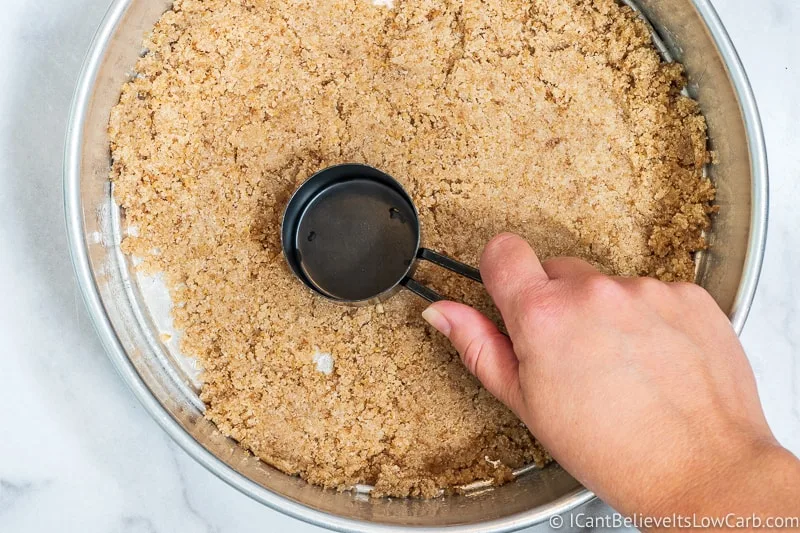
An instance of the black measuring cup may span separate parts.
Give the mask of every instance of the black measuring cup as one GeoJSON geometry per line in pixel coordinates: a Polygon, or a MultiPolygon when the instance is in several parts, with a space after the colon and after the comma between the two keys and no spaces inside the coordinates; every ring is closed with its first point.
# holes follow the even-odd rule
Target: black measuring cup
{"type": "Polygon", "coordinates": [[[283,252],[291,270],[310,289],[335,302],[356,305],[380,302],[388,298],[404,287],[432,303],[443,299],[438,293],[416,281],[413,276],[418,260],[425,260],[475,281],[482,282],[479,270],[421,246],[421,230],[418,212],[407,192],[395,179],[375,168],[359,164],[344,164],[327,168],[313,175],[298,188],[288,202],[281,225],[281,235],[283,252]]]}

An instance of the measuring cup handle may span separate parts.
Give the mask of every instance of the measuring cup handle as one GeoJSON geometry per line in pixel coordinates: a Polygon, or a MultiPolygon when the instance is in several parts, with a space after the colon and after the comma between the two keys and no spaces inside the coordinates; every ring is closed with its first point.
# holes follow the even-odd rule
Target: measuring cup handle
{"type": "Polygon", "coordinates": [[[473,280],[482,284],[482,279],[479,270],[466,264],[434,251],[426,248],[420,248],[417,257],[428,261],[442,267],[455,273],[473,280]]]}
{"type": "MultiPolygon", "coordinates": [[[[482,279],[479,270],[449,257],[426,248],[420,248],[416,258],[425,260],[442,267],[450,271],[478,282],[482,284],[482,279]]],[[[441,295],[410,277],[407,277],[400,283],[408,289],[417,295],[426,300],[433,303],[444,299],[441,295]]]]}
{"type": "Polygon", "coordinates": [[[432,303],[445,299],[435,291],[418,282],[411,277],[407,277],[400,283],[406,288],[418,296],[432,303]]]}
{"type": "MultiPolygon", "coordinates": [[[[479,270],[442,254],[422,247],[417,254],[418,259],[424,259],[453,272],[483,284],[479,270]]],[[[410,277],[407,277],[400,283],[417,295],[432,303],[445,299],[441,295],[410,277]]],[[[501,333],[506,336],[508,335],[501,327],[501,333]]]]}

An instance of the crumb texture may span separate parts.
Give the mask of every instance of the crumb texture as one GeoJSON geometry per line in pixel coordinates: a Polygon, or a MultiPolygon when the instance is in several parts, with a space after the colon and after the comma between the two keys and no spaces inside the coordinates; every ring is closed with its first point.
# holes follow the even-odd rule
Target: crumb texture
{"type": "MultiPolygon", "coordinates": [[[[714,190],[702,173],[707,161],[705,122],[695,102],[679,93],[684,85],[681,65],[661,63],[647,29],[631,10],[612,0],[395,0],[391,8],[361,0],[177,0],[147,38],[136,78],[126,84],[109,120],[115,192],[129,226],[139,228],[122,243],[126,252],[144,259],[141,268],[164,272],[171,288],[176,326],[184,330],[182,350],[202,361],[207,418],[264,461],[320,485],[342,489],[360,483],[376,485],[376,494],[425,497],[479,479],[509,480],[511,469],[549,458],[515,416],[493,399],[464,369],[452,347],[420,319],[423,303],[405,291],[379,307],[350,308],[333,305],[305,291],[284,264],[279,241],[280,218],[288,197],[303,180],[322,167],[344,162],[369,163],[402,181],[419,208],[426,245],[474,265],[484,244],[499,231],[516,231],[533,243],[541,257],[575,254],[608,273],[692,280],[694,251],[704,248],[714,190]]],[[[481,286],[427,267],[419,276],[448,297],[469,303],[498,318],[481,286]]]]}

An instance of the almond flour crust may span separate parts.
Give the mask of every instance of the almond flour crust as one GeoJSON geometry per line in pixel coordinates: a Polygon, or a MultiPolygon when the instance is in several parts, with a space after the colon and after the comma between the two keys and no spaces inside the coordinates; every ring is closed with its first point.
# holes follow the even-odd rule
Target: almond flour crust
{"type": "MultiPolygon", "coordinates": [[[[316,484],[341,489],[360,483],[376,485],[375,495],[427,497],[479,479],[509,480],[513,468],[550,459],[522,424],[467,373],[449,344],[421,321],[423,303],[405,291],[379,307],[350,308],[333,305],[305,291],[284,264],[279,241],[280,215],[291,192],[315,170],[345,161],[371,164],[399,178],[419,206],[426,245],[476,264],[483,244],[500,231],[516,231],[532,242],[542,258],[560,255],[581,256],[610,274],[654,276],[666,280],[693,280],[693,252],[703,249],[715,190],[702,173],[708,160],[705,122],[695,102],[679,94],[684,82],[680,64],[663,64],[651,43],[648,29],[630,9],[610,0],[397,0],[392,10],[363,0],[177,0],[145,40],[146,53],[137,63],[138,76],[125,85],[109,122],[115,194],[129,224],[139,231],[123,240],[124,252],[143,258],[141,268],[165,273],[174,303],[175,326],[183,330],[182,351],[199,358],[204,369],[202,395],[210,420],[262,460],[316,484]]],[[[445,294],[497,316],[481,286],[428,268],[420,277],[445,294]]]]}

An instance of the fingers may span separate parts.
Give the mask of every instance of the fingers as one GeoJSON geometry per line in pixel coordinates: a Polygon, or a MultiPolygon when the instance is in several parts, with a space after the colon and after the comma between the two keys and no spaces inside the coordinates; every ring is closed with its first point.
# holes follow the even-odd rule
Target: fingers
{"type": "Polygon", "coordinates": [[[545,284],[549,279],[538,258],[528,243],[519,236],[508,233],[504,233],[497,236],[486,245],[481,258],[480,267],[482,278],[487,289],[501,313],[505,313],[513,308],[516,298],[523,290],[545,284]]]}
{"type": "Polygon", "coordinates": [[[422,313],[423,318],[444,335],[448,337],[461,356],[463,362],[470,372],[475,375],[488,391],[516,413],[520,413],[522,399],[520,387],[517,359],[510,339],[499,331],[495,324],[479,312],[468,306],[454,302],[442,301],[432,305],[422,313]]]}
{"type": "Polygon", "coordinates": [[[541,264],[550,279],[571,278],[582,277],[589,275],[598,273],[597,269],[587,262],[577,258],[571,257],[559,257],[546,260],[541,264]]]}

